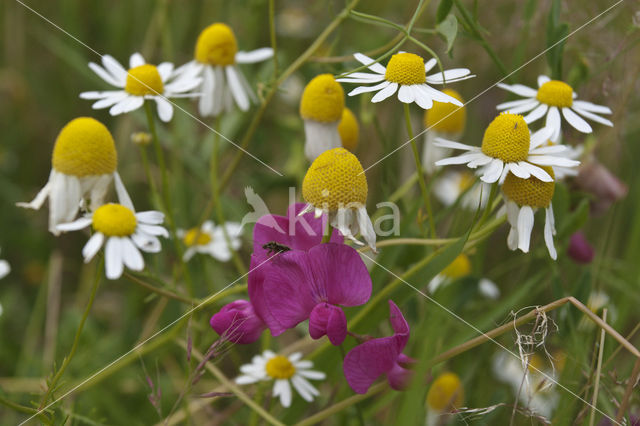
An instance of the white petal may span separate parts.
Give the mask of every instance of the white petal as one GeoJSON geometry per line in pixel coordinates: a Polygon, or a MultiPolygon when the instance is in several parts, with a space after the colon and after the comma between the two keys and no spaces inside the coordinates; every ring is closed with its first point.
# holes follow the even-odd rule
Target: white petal
{"type": "Polygon", "coordinates": [[[119,278],[122,274],[124,267],[122,256],[122,249],[120,239],[117,237],[109,237],[106,243],[105,252],[105,263],[106,277],[113,280],[119,278]]]}
{"type": "Polygon", "coordinates": [[[19,202],[15,205],[22,208],[27,208],[37,210],[42,206],[45,200],[49,197],[51,186],[51,180],[55,172],[54,170],[51,170],[48,181],[43,188],[42,188],[31,202],[19,202]]]}
{"type": "Polygon", "coordinates": [[[210,66],[205,66],[203,72],[203,81],[201,89],[202,95],[199,100],[199,111],[202,116],[208,116],[212,115],[213,111],[214,99],[214,86],[215,82],[214,77],[214,69],[210,66]]]}
{"type": "Polygon", "coordinates": [[[86,228],[87,226],[91,225],[92,221],[92,217],[82,217],[72,222],[60,224],[55,227],[59,230],[63,232],[74,231],[86,228]]]}
{"type": "Polygon", "coordinates": [[[372,86],[361,86],[354,89],[348,93],[348,96],[354,96],[363,93],[377,91],[385,88],[391,84],[391,83],[387,81],[383,81],[382,83],[372,86]]]}
{"type": "Polygon", "coordinates": [[[565,119],[577,130],[583,133],[590,133],[593,131],[591,127],[584,119],[579,116],[573,111],[569,108],[566,107],[562,108],[562,113],[565,119]]]}
{"type": "Polygon", "coordinates": [[[238,106],[242,111],[248,110],[249,106],[249,100],[247,95],[243,87],[237,74],[238,70],[233,66],[225,67],[226,71],[226,75],[232,95],[238,106]]]}
{"type": "Polygon", "coordinates": [[[146,211],[140,212],[135,214],[135,215],[139,222],[152,225],[159,225],[163,223],[164,219],[164,213],[157,211],[146,211]]]}
{"type": "Polygon", "coordinates": [[[120,93],[123,91],[115,91],[111,90],[109,91],[92,91],[84,92],[80,93],[79,97],[82,99],[87,99],[91,100],[98,99],[103,99],[111,96],[116,93],[120,93]]]}
{"type": "Polygon", "coordinates": [[[160,119],[164,122],[168,122],[171,120],[173,113],[173,106],[165,97],[161,96],[155,96],[154,99],[157,105],[157,112],[160,119]]]}
{"type": "Polygon", "coordinates": [[[121,101],[128,97],[130,95],[124,91],[116,91],[110,95],[103,98],[92,104],[92,109],[99,109],[108,108],[121,101]]]}
{"type": "Polygon", "coordinates": [[[486,166],[482,176],[481,175],[481,180],[488,183],[493,183],[499,180],[501,176],[503,171],[504,165],[503,161],[499,159],[493,159],[491,163],[486,166]]]}
{"type": "Polygon", "coordinates": [[[157,70],[160,75],[163,82],[167,81],[171,75],[174,69],[174,64],[169,62],[162,62],[164,63],[160,63],[157,67],[157,70]]]}
{"type": "Polygon", "coordinates": [[[386,68],[382,65],[378,63],[374,62],[374,60],[365,55],[361,53],[355,53],[354,56],[355,59],[364,65],[366,65],[370,70],[379,74],[386,74],[386,68]]]}
{"type": "Polygon", "coordinates": [[[449,140],[438,137],[435,139],[434,144],[436,146],[447,148],[457,149],[469,151],[474,150],[478,150],[478,147],[472,146],[449,140]]]}
{"type": "Polygon", "coordinates": [[[350,83],[367,84],[372,83],[376,83],[385,80],[385,76],[384,75],[372,74],[367,74],[372,76],[374,77],[368,78],[352,78],[348,77],[337,79],[336,80],[337,82],[350,83]]]}
{"type": "Polygon", "coordinates": [[[240,385],[251,384],[252,384],[257,382],[261,380],[258,378],[246,375],[240,375],[242,376],[238,376],[235,380],[235,383],[240,385]]]}
{"type": "Polygon", "coordinates": [[[539,102],[536,100],[531,100],[530,102],[511,109],[507,110],[508,113],[515,114],[519,114],[530,111],[531,110],[538,106],[539,102]]]}
{"type": "Polygon", "coordinates": [[[415,101],[418,106],[426,110],[432,108],[433,104],[433,98],[429,95],[428,91],[423,89],[422,85],[417,85],[416,87],[417,89],[415,93],[415,101]]]}
{"type": "Polygon", "coordinates": [[[95,232],[87,242],[83,248],[82,253],[85,263],[88,263],[92,259],[102,246],[104,239],[104,235],[100,232],[95,232]]]}
{"type": "Polygon", "coordinates": [[[289,407],[291,405],[292,397],[292,392],[291,387],[288,380],[276,380],[274,384],[273,392],[274,396],[279,396],[281,404],[285,407],[289,407]]]}
{"type": "Polygon", "coordinates": [[[357,217],[359,229],[360,234],[369,246],[374,253],[376,253],[376,234],[374,229],[370,218],[366,210],[366,207],[362,206],[357,209],[357,217]]]}
{"type": "Polygon", "coordinates": [[[213,257],[221,262],[225,262],[229,261],[232,257],[232,253],[228,246],[226,241],[223,236],[221,236],[223,239],[219,239],[211,243],[206,246],[206,252],[213,257]]]}
{"type": "Polygon", "coordinates": [[[117,87],[125,87],[118,80],[103,68],[96,63],[90,62],[89,65],[90,69],[106,82],[111,85],[117,87]]]}
{"type": "Polygon", "coordinates": [[[134,96],[130,95],[128,97],[111,107],[109,111],[113,116],[132,111],[141,107],[144,103],[144,98],[139,96],[134,96]]]}
{"type": "Polygon", "coordinates": [[[545,115],[548,109],[548,105],[544,104],[540,104],[532,111],[524,117],[525,122],[528,124],[534,122],[539,119],[545,115]]]}
{"type": "Polygon", "coordinates": [[[298,374],[306,378],[313,380],[323,380],[326,378],[326,374],[322,372],[310,370],[300,370],[299,369],[298,374]]]}
{"type": "Polygon", "coordinates": [[[609,120],[599,116],[595,114],[580,108],[576,107],[574,102],[573,110],[584,117],[591,120],[607,126],[613,127],[613,123],[609,120]]]}
{"type": "Polygon", "coordinates": [[[455,157],[451,157],[440,160],[435,163],[436,166],[441,166],[461,164],[466,164],[470,162],[479,159],[485,155],[477,152],[469,152],[471,153],[466,153],[455,157]]]}
{"type": "Polygon", "coordinates": [[[163,227],[162,226],[154,225],[150,225],[142,223],[138,223],[138,228],[145,233],[154,236],[161,236],[167,238],[169,237],[168,231],[163,227]]]}
{"type": "Polygon", "coordinates": [[[393,82],[381,90],[372,98],[371,102],[375,103],[380,102],[386,99],[394,94],[398,88],[398,83],[393,82]]]}
{"type": "Polygon", "coordinates": [[[131,270],[136,271],[140,271],[144,269],[144,261],[142,256],[138,249],[130,239],[126,237],[120,239],[121,243],[122,253],[122,258],[125,265],[131,270]]]}
{"type": "Polygon", "coordinates": [[[539,87],[548,82],[551,80],[548,76],[544,75],[539,75],[537,80],[538,86],[539,87]]]}
{"type": "Polygon", "coordinates": [[[478,285],[479,292],[485,297],[495,300],[499,298],[500,294],[500,290],[494,282],[486,278],[482,278],[479,282],[478,285]]]}
{"type": "Polygon", "coordinates": [[[145,64],[146,63],[144,58],[140,53],[136,52],[130,56],[129,64],[129,68],[134,68],[145,64]]]}
{"type": "Polygon", "coordinates": [[[273,56],[273,49],[268,47],[260,48],[249,52],[245,52],[241,51],[237,52],[235,56],[235,61],[238,63],[254,63],[261,62],[270,58],[273,56]]]}
{"type": "Polygon", "coordinates": [[[577,166],[581,163],[578,161],[569,159],[565,157],[548,155],[530,155],[527,160],[531,163],[543,166],[552,166],[573,167],[577,166]]]}
{"type": "Polygon", "coordinates": [[[110,55],[103,55],[101,59],[104,67],[114,78],[123,88],[126,83],[127,70],[114,58],[110,55]]]}
{"type": "MultiPolygon", "coordinates": [[[[553,181],[553,179],[545,170],[530,163],[529,162],[529,166],[525,166],[531,175],[544,182],[549,182],[553,181]]],[[[531,162],[531,155],[527,161],[531,162]]]]}
{"type": "Polygon", "coordinates": [[[547,116],[546,123],[546,127],[552,128],[553,132],[551,136],[551,140],[555,142],[558,140],[560,134],[561,128],[561,121],[560,114],[557,107],[554,106],[549,109],[547,116]]]}
{"type": "Polygon", "coordinates": [[[605,106],[597,105],[590,102],[578,100],[573,100],[573,107],[590,112],[604,114],[612,114],[611,109],[605,106]]]}
{"type": "Polygon", "coordinates": [[[312,402],[314,397],[313,391],[310,389],[316,390],[306,380],[298,375],[294,375],[291,379],[291,383],[302,397],[305,401],[312,402]]]}
{"type": "Polygon", "coordinates": [[[82,200],[82,189],[78,177],[74,176],[69,176],[54,170],[50,178],[51,184],[49,198],[49,229],[54,235],[58,235],[60,231],[55,227],[59,224],[66,223],[73,221],[77,214],[82,200]]]}
{"type": "Polygon", "coordinates": [[[445,103],[451,103],[457,106],[463,107],[463,105],[460,101],[434,88],[433,88],[426,84],[419,85],[420,89],[430,96],[433,100],[445,103]]]}
{"type": "Polygon", "coordinates": [[[470,168],[474,169],[481,166],[484,166],[489,163],[493,160],[493,158],[488,156],[481,152],[477,152],[478,156],[477,158],[470,161],[467,165],[470,168]]]}
{"type": "Polygon", "coordinates": [[[534,222],[534,216],[532,208],[529,206],[522,206],[519,213],[518,218],[517,226],[518,236],[518,248],[526,253],[529,251],[530,241],[531,234],[534,222]]]}
{"type": "Polygon", "coordinates": [[[412,86],[405,85],[401,85],[398,92],[398,98],[401,102],[406,103],[411,103],[413,102],[415,98],[414,91],[412,90],[412,86]]]}
{"type": "MultiPolygon", "coordinates": [[[[0,278],[2,278],[9,274],[11,270],[10,264],[5,260],[0,260],[0,278]]],[[[0,316],[2,313],[2,308],[0,304],[0,316]]]]}
{"type": "Polygon", "coordinates": [[[551,138],[554,132],[554,129],[549,127],[543,127],[543,128],[535,132],[531,135],[530,144],[530,151],[548,142],[551,138]]]}
{"type": "Polygon", "coordinates": [[[501,110],[509,109],[510,108],[514,108],[531,102],[531,99],[522,99],[518,100],[512,101],[502,103],[498,105],[497,105],[496,109],[501,110]]]}
{"type": "Polygon", "coordinates": [[[544,146],[536,148],[530,151],[529,153],[535,155],[550,154],[554,154],[567,151],[568,147],[564,145],[551,145],[549,146],[544,146]]]}
{"type": "Polygon", "coordinates": [[[517,163],[510,163],[509,166],[511,173],[517,177],[522,179],[526,179],[530,177],[530,172],[526,169],[528,168],[520,166],[520,164],[526,164],[526,162],[521,162],[517,163]]]}
{"type": "Polygon", "coordinates": [[[557,253],[554,244],[553,238],[554,230],[553,224],[554,220],[553,215],[553,210],[550,204],[545,210],[545,224],[544,235],[545,243],[548,249],[551,258],[555,260],[557,259],[557,253]]]}
{"type": "Polygon", "coordinates": [[[114,174],[114,178],[115,188],[118,200],[120,204],[126,207],[135,212],[135,209],[131,199],[126,189],[118,172],[116,171],[114,174]]]}
{"type": "Polygon", "coordinates": [[[142,250],[149,253],[156,253],[160,252],[161,248],[161,244],[158,238],[154,236],[144,233],[139,230],[130,237],[136,245],[142,250]]]}
{"type": "Polygon", "coordinates": [[[304,120],[305,142],[304,151],[305,155],[309,161],[313,162],[319,155],[328,150],[342,146],[340,135],[338,131],[339,122],[328,123],[313,121],[315,120],[304,120]]]}
{"type": "Polygon", "coordinates": [[[503,89],[519,95],[525,97],[531,98],[535,98],[537,94],[536,90],[526,86],[519,84],[509,85],[501,83],[498,83],[497,86],[503,89]]]}
{"type": "Polygon", "coordinates": [[[425,73],[429,72],[437,63],[437,60],[434,58],[430,58],[425,64],[425,73]]]}
{"type": "Polygon", "coordinates": [[[446,82],[450,82],[459,81],[462,79],[471,78],[470,74],[470,70],[463,68],[458,68],[454,69],[444,70],[444,77],[442,72],[437,73],[426,77],[426,82],[433,84],[442,84],[446,82]]]}

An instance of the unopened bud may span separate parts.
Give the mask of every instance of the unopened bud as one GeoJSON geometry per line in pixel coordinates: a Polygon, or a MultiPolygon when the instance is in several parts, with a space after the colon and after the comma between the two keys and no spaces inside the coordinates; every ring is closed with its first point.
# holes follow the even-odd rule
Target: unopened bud
{"type": "Polygon", "coordinates": [[[145,146],[150,144],[152,140],[152,137],[150,133],[144,132],[136,132],[131,134],[131,140],[135,145],[145,146]]]}

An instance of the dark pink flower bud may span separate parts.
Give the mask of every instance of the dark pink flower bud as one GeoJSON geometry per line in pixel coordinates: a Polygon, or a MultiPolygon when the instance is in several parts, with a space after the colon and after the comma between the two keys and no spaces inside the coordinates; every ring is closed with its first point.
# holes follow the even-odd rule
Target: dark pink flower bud
{"type": "Polygon", "coordinates": [[[332,344],[337,346],[343,343],[347,333],[347,323],[345,314],[341,308],[327,303],[318,303],[311,312],[309,319],[309,330],[310,336],[314,339],[318,339],[326,335],[332,344]]]}
{"type": "Polygon", "coordinates": [[[257,316],[251,303],[245,300],[237,300],[224,306],[219,312],[212,316],[210,323],[211,326],[221,337],[234,343],[245,344],[252,343],[259,339],[266,327],[262,320],[257,316]]]}
{"type": "Polygon", "coordinates": [[[579,232],[574,233],[570,238],[568,249],[567,251],[569,256],[577,263],[588,264],[593,260],[594,255],[594,251],[582,232],[578,231],[579,232]]]}

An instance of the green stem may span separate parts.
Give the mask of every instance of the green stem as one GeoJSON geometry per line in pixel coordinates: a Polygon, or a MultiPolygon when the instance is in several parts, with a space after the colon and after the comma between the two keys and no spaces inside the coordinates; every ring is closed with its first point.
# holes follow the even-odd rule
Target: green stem
{"type": "Polygon", "coordinates": [[[435,223],[434,225],[430,199],[424,177],[424,170],[420,160],[420,156],[413,133],[410,117],[409,104],[405,103],[404,104],[405,119],[407,128],[408,136],[410,139],[412,150],[416,166],[419,184],[426,211],[428,218],[431,235],[432,238],[436,238],[435,223]]]}
{"type": "Polygon", "coordinates": [[[489,215],[491,210],[492,210],[492,205],[496,195],[499,186],[498,182],[494,182],[491,187],[490,194],[482,216],[478,222],[477,225],[478,228],[485,222],[489,215]]]}
{"type": "Polygon", "coordinates": [[[88,302],[75,335],[73,343],[69,354],[65,357],[61,366],[48,385],[47,390],[41,401],[38,411],[42,411],[45,407],[52,393],[55,389],[58,382],[64,373],[74,356],[79,343],[83,328],[93,304],[102,275],[104,264],[104,257],[102,257],[97,268],[96,276],[93,285],[88,302]]]}
{"type": "Polygon", "coordinates": [[[277,43],[275,27],[275,0],[269,0],[269,16],[270,38],[271,46],[273,50],[273,80],[276,81],[278,73],[277,47],[277,43]]]}
{"type": "Polygon", "coordinates": [[[154,179],[153,179],[149,163],[145,145],[139,145],[139,148],[145,174],[148,182],[150,186],[153,200],[152,200],[155,205],[159,200],[155,197],[157,197],[157,190],[154,179]]]}

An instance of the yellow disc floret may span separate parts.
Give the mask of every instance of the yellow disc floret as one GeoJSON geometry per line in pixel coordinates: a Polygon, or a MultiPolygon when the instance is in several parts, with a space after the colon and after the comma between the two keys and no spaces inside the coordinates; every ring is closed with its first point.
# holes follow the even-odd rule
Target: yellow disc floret
{"type": "Polygon", "coordinates": [[[125,88],[125,91],[135,96],[156,95],[162,94],[164,91],[164,86],[160,75],[156,66],[149,64],[145,64],[128,70],[125,88]]]}
{"type": "Polygon", "coordinates": [[[435,379],[430,388],[427,395],[427,404],[431,409],[439,412],[448,411],[454,408],[460,408],[464,403],[464,393],[460,378],[454,373],[447,372],[442,374],[435,379]]]}
{"type": "Polygon", "coordinates": [[[538,90],[536,97],[538,101],[551,106],[562,107],[571,107],[573,103],[573,90],[571,86],[561,81],[556,80],[552,80],[543,84],[538,90]]]}
{"type": "MultiPolygon", "coordinates": [[[[425,111],[424,122],[426,127],[436,131],[454,134],[462,133],[464,129],[466,121],[466,109],[464,106],[460,107],[451,103],[447,103],[434,101],[432,108],[425,111]]],[[[456,99],[462,103],[465,103],[459,93],[450,89],[444,89],[442,92],[456,99]]]]}
{"type": "Polygon", "coordinates": [[[426,77],[424,62],[423,58],[417,55],[410,53],[399,53],[393,55],[389,61],[386,68],[385,79],[402,85],[412,85],[425,83],[426,77]]]}
{"type": "Polygon", "coordinates": [[[191,228],[184,234],[183,240],[184,244],[189,247],[194,246],[201,246],[209,244],[212,240],[211,235],[205,232],[198,228],[191,228]]]}
{"type": "Polygon", "coordinates": [[[442,269],[442,274],[451,279],[456,279],[461,278],[467,276],[471,273],[471,264],[468,256],[463,253],[458,256],[443,270],[442,269]]]}
{"type": "Polygon", "coordinates": [[[135,232],[137,221],[134,212],[130,209],[119,204],[105,204],[97,209],[93,214],[93,227],[96,232],[100,232],[108,237],[117,236],[117,237],[130,236],[135,232]]]}
{"type": "Polygon", "coordinates": [[[81,177],[95,175],[112,174],[117,168],[117,156],[113,137],[107,128],[97,120],[87,117],[81,117],[73,120],[63,127],[56,140],[52,157],[52,165],[55,170],[66,175],[81,177]]]}
{"type": "Polygon", "coordinates": [[[300,114],[303,119],[308,119],[320,122],[335,122],[341,119],[345,103],[344,94],[344,90],[331,74],[323,74],[317,76],[310,81],[305,88],[302,95],[300,107],[300,114]]]}
{"type": "Polygon", "coordinates": [[[517,162],[527,160],[530,144],[530,133],[527,125],[522,116],[508,113],[502,113],[490,123],[485,132],[482,143],[482,152],[491,157],[500,159],[504,162],[517,162]]]}
{"type": "Polygon", "coordinates": [[[288,358],[278,355],[268,360],[265,367],[267,375],[274,379],[289,379],[295,374],[296,370],[295,366],[290,362],[288,358]]]}
{"type": "Polygon", "coordinates": [[[359,127],[357,119],[351,110],[345,107],[342,113],[342,118],[338,126],[338,131],[340,135],[342,146],[349,151],[354,152],[358,144],[359,138],[359,127]]]}
{"type": "Polygon", "coordinates": [[[356,157],[344,148],[334,148],[323,153],[315,159],[309,168],[304,178],[302,186],[303,198],[316,208],[331,211],[336,211],[340,208],[355,207],[351,204],[365,205],[368,191],[367,181],[362,166],[356,157]]]}
{"type": "Polygon", "coordinates": [[[198,62],[206,64],[221,66],[231,65],[235,63],[235,58],[237,51],[237,42],[234,33],[228,25],[221,23],[214,23],[203,30],[197,39],[195,51],[195,58],[198,62]]]}
{"type": "MultiPolygon", "coordinates": [[[[511,200],[520,206],[528,206],[536,208],[545,208],[549,206],[553,197],[555,186],[555,182],[544,182],[534,177],[523,179],[517,177],[510,172],[506,177],[502,187],[504,194],[511,200]]],[[[554,174],[552,168],[548,166],[538,166],[543,169],[554,179],[554,174]]]]}

